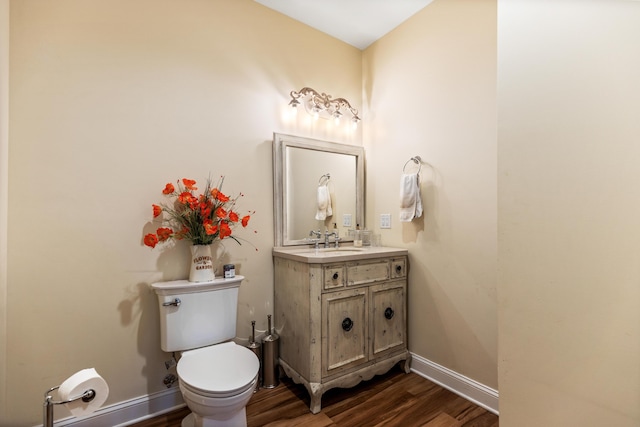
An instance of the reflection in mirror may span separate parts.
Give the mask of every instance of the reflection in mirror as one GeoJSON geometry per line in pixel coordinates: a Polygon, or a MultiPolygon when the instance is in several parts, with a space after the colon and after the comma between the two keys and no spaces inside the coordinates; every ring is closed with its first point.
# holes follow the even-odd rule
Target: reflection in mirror
{"type": "MultiPolygon", "coordinates": [[[[335,224],[343,241],[349,240],[347,232],[357,224],[364,224],[363,200],[364,182],[364,149],[360,147],[274,133],[274,191],[275,245],[282,246],[309,244],[308,239],[310,230],[332,231],[335,224]],[[319,200],[319,187],[326,185],[331,209],[323,209],[324,205],[319,200]],[[345,216],[351,219],[351,225],[344,225],[345,216]]],[[[320,189],[321,197],[324,189],[320,189]]]]}

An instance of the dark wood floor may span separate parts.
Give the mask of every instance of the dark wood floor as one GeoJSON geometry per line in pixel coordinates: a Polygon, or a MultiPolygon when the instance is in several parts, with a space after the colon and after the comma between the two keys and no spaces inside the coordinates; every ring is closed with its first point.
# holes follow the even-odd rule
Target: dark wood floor
{"type": "MultiPolygon", "coordinates": [[[[350,389],[333,389],[324,394],[322,400],[322,411],[314,416],[308,409],[310,401],[305,388],[285,378],[275,389],[261,389],[255,393],[247,407],[247,417],[248,427],[268,426],[273,427],[306,426],[311,427],[338,426],[343,427],[381,426],[426,427],[495,427],[499,425],[497,416],[414,373],[405,374],[396,367],[387,374],[375,377],[350,389]]],[[[179,427],[182,418],[190,412],[186,408],[145,421],[134,424],[131,427],[179,427]]]]}

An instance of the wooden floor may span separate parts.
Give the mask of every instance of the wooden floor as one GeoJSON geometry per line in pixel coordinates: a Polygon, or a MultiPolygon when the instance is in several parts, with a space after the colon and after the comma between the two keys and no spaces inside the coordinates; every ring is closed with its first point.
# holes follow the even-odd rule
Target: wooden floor
{"type": "MultiPolygon", "coordinates": [[[[327,426],[354,427],[394,426],[413,427],[495,427],[499,425],[497,416],[444,389],[414,373],[405,374],[396,367],[387,374],[375,377],[350,389],[332,389],[324,394],[322,400],[322,411],[314,416],[308,411],[310,400],[305,388],[286,378],[275,389],[261,389],[255,393],[247,407],[247,419],[248,427],[268,426],[273,427],[303,426],[308,427],[323,427],[327,426]]],[[[181,419],[190,412],[186,408],[132,425],[134,427],[180,427],[181,419]]]]}

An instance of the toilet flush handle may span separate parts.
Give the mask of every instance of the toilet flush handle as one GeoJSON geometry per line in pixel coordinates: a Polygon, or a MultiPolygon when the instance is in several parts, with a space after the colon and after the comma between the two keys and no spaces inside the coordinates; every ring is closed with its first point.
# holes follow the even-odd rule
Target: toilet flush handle
{"type": "Polygon", "coordinates": [[[161,305],[166,306],[176,306],[176,307],[180,306],[181,302],[182,301],[178,298],[175,298],[174,300],[170,302],[166,302],[161,305]]]}

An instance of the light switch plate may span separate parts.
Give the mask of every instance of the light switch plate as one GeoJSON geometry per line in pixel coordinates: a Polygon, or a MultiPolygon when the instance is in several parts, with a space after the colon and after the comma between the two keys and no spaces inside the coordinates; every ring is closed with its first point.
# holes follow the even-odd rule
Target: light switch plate
{"type": "Polygon", "coordinates": [[[341,224],[345,227],[351,227],[352,225],[352,215],[350,214],[343,214],[343,224],[341,224]]]}
{"type": "Polygon", "coordinates": [[[383,229],[390,229],[391,227],[391,214],[381,214],[380,217],[380,228],[383,229]]]}

